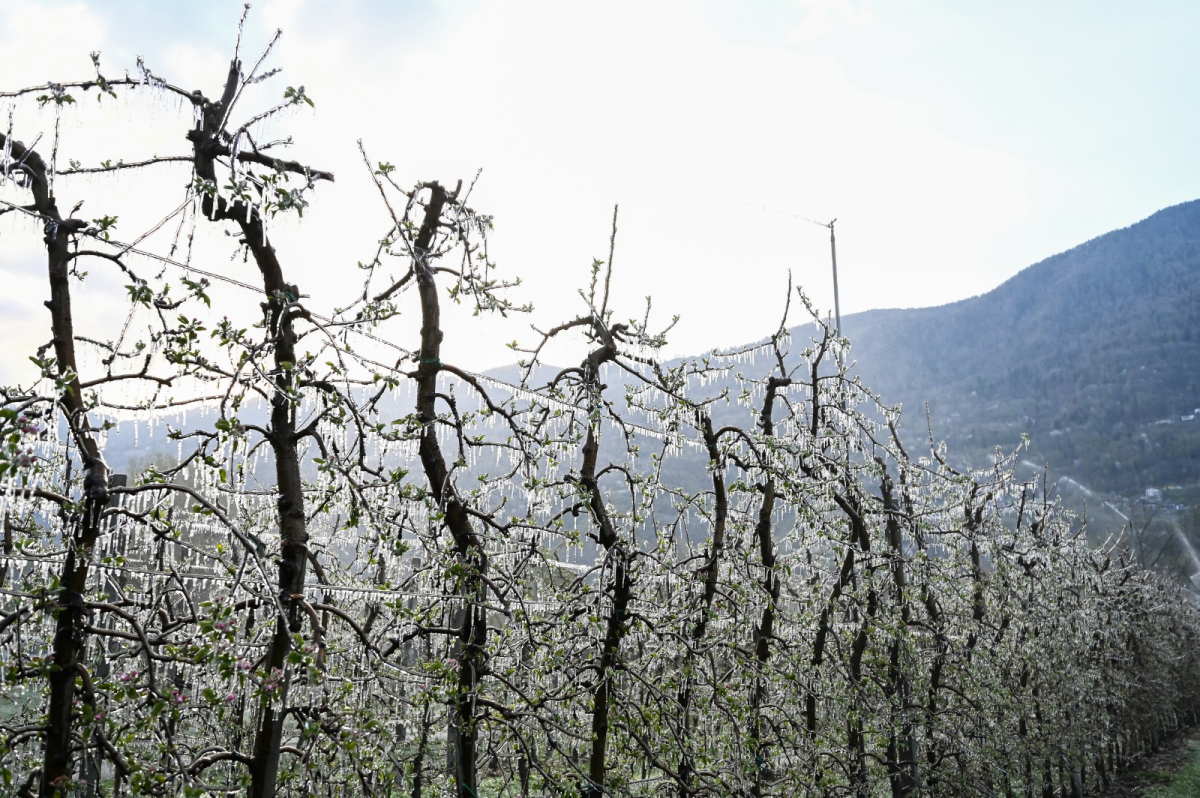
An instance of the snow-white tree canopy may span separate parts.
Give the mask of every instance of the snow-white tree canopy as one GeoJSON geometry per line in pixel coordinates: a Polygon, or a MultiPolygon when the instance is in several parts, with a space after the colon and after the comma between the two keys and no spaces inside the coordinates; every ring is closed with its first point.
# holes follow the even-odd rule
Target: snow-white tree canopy
{"type": "MultiPolygon", "coordinates": [[[[669,329],[650,310],[610,304],[615,246],[584,275],[578,302],[553,329],[527,331],[517,278],[495,264],[487,241],[493,219],[471,203],[471,183],[420,182],[358,145],[377,192],[361,198],[363,227],[344,231],[346,298],[309,297],[293,276],[303,246],[276,247],[277,235],[304,240],[300,219],[331,174],[288,150],[287,115],[314,103],[302,86],[281,86],[268,57],[243,58],[240,41],[217,97],[177,87],[140,62],[134,77],[93,77],[1,93],[0,214],[4,241],[42,239],[49,320],[33,383],[0,388],[0,679],[0,777],[16,795],[582,795],[1025,795],[1098,783],[1200,709],[1200,613],[1181,591],[1138,569],[1121,550],[1088,547],[1079,522],[1056,507],[1045,483],[1015,479],[1009,453],[984,472],[960,472],[936,445],[921,457],[905,450],[895,431],[897,412],[847,373],[848,342],[814,318],[811,341],[792,341],[786,331],[804,294],[763,291],[763,317],[782,319],[761,344],[677,362],[660,357],[669,329]],[[521,369],[501,379],[443,360],[442,343],[466,310],[511,320],[521,369]],[[97,108],[123,107],[120,136],[176,119],[178,152],[90,164],[71,155],[97,108]],[[106,453],[118,433],[169,445],[116,474],[106,453]],[[106,180],[148,187],[110,194],[106,180]]],[[[416,107],[410,124],[438,124],[416,107]]]]}

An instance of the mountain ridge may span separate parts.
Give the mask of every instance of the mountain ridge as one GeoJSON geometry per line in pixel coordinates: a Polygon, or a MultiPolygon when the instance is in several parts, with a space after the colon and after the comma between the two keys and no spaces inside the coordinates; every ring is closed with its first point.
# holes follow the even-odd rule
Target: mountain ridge
{"type": "MultiPolygon", "coordinates": [[[[934,437],[947,442],[951,456],[977,466],[988,464],[996,447],[1011,449],[1030,436],[1023,462],[1112,496],[1130,497],[1150,487],[1191,486],[1189,502],[1200,505],[1200,421],[1181,421],[1200,405],[1200,199],[1166,208],[1130,226],[1101,235],[1025,268],[990,292],[929,308],[872,310],[844,316],[843,330],[852,343],[853,372],[888,404],[902,404],[901,434],[916,448],[927,441],[925,406],[928,402],[934,437]]],[[[138,448],[145,452],[164,442],[145,428],[147,448],[137,447],[131,421],[110,442],[114,463],[124,466],[138,448]]],[[[516,364],[486,370],[485,374],[512,382],[518,377],[516,364]]],[[[810,324],[792,328],[797,341],[808,339],[810,324]]]]}
{"type": "Polygon", "coordinates": [[[928,401],[935,437],[946,439],[953,449],[981,455],[996,446],[1016,446],[1023,431],[1031,437],[1029,457],[1043,459],[1052,470],[1071,474],[1107,492],[1129,494],[1154,485],[1200,482],[1200,422],[1182,422],[1200,403],[1200,199],[1165,208],[1132,225],[1109,232],[1025,268],[990,292],[932,308],[871,310],[846,316],[842,325],[861,379],[890,403],[902,403],[911,437],[914,414],[924,435],[924,405],[928,401]]]}

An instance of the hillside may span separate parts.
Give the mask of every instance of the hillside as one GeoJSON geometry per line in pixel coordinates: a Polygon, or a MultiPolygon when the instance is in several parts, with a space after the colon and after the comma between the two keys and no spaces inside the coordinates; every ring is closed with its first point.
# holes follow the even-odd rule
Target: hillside
{"type": "Polygon", "coordinates": [[[1150,486],[1195,485],[1200,479],[1200,421],[1184,421],[1200,404],[1200,200],[1165,209],[1134,225],[1107,234],[1029,267],[991,292],[941,307],[906,310],[874,310],[845,317],[843,324],[864,382],[879,391],[887,401],[905,405],[905,432],[911,439],[925,435],[924,405],[929,402],[935,437],[948,441],[952,451],[979,456],[997,446],[1011,447],[1025,431],[1032,441],[1028,461],[1107,493],[1132,494],[1150,486]]]}
{"type": "MultiPolygon", "coordinates": [[[[989,293],[944,306],[904,310],[875,310],[846,316],[842,325],[851,340],[856,372],[888,402],[905,406],[902,431],[914,446],[926,440],[925,404],[930,406],[935,438],[948,442],[951,454],[980,465],[996,447],[1013,448],[1025,432],[1032,442],[1024,461],[1039,468],[1047,464],[1056,481],[1068,477],[1104,494],[1131,496],[1149,487],[1184,486],[1167,496],[1200,505],[1200,420],[1184,421],[1200,404],[1200,200],[1162,210],[1147,219],[1032,265],[989,293]]],[[[122,469],[136,449],[154,451],[172,447],[142,424],[140,448],[135,446],[130,422],[109,440],[109,458],[122,469]]],[[[519,380],[519,369],[510,365],[487,372],[510,383],[519,380]]],[[[742,420],[743,410],[733,405],[719,412],[729,421],[742,420]]],[[[810,325],[795,329],[797,339],[808,338],[810,325]]],[[[619,384],[625,377],[614,372],[605,378],[619,384]]],[[[391,412],[401,416],[409,408],[396,406],[391,412]]]]}

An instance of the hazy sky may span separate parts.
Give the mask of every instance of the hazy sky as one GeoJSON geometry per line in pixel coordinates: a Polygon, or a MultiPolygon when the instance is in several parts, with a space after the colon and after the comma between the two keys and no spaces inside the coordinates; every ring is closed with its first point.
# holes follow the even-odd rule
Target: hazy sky
{"type": "MultiPolygon", "coordinates": [[[[642,297],[651,294],[661,318],[682,314],[670,351],[683,354],[757,338],[776,325],[788,268],[822,311],[832,309],[827,231],[796,217],[837,220],[842,311],[940,304],[984,292],[1035,261],[1200,194],[1198,3],[779,0],[772,2],[598,2],[277,0],[255,4],[248,21],[245,50],[256,54],[278,27],[285,32],[272,62],[284,72],[263,91],[276,98],[287,85],[304,85],[317,106],[286,121],[297,142],[291,155],[338,174],[301,225],[279,232],[277,243],[315,304],[333,308],[385,227],[354,141],[362,138],[373,159],[393,162],[401,181],[468,179],[483,168],[473,205],[496,217],[491,252],[507,274],[525,279],[519,298],[537,305],[536,321],[550,324],[583,309],[574,298],[593,257],[606,257],[613,203],[621,204],[615,275],[620,315],[641,315],[642,297]]],[[[171,83],[216,94],[227,68],[242,2],[0,0],[0,83],[5,88],[90,75],[89,51],[100,49],[107,74],[133,71],[137,54],[171,83]]],[[[0,218],[0,262],[9,288],[0,294],[0,336],[19,343],[45,340],[44,280],[35,231],[0,218]]],[[[120,155],[187,153],[182,134],[191,113],[132,101],[101,121],[121,134],[105,139],[86,115],[64,130],[64,143],[98,161],[100,141],[120,155]],[[147,107],[167,122],[151,130],[137,121],[147,107]]],[[[514,332],[487,326],[482,333],[450,335],[459,361],[479,369],[506,360],[514,332]]],[[[17,139],[46,128],[46,120],[22,104],[14,111],[17,139]]],[[[176,205],[186,172],[167,181],[176,205]]],[[[0,361],[0,377],[12,379],[14,360],[0,361]]]]}

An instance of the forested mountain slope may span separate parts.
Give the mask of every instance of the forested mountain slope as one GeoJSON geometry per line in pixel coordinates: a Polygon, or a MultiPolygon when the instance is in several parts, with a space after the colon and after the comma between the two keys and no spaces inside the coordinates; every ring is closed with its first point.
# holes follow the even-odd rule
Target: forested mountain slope
{"type": "Polygon", "coordinates": [[[1200,478],[1200,421],[1183,421],[1200,403],[1200,200],[1165,209],[1134,225],[1104,235],[1027,268],[991,292],[944,306],[909,310],[875,310],[847,316],[842,323],[863,380],[891,403],[904,403],[906,436],[914,439],[925,435],[925,403],[929,403],[935,438],[948,440],[952,452],[980,457],[995,446],[1012,447],[1025,431],[1032,441],[1027,460],[1106,492],[1129,494],[1149,486],[1196,483],[1200,478]]]}

